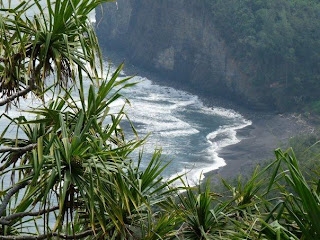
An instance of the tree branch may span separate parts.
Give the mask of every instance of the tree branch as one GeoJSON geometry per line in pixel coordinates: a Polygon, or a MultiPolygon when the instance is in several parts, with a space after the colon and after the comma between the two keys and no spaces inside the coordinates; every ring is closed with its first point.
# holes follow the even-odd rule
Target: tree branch
{"type": "Polygon", "coordinates": [[[0,218],[0,224],[7,225],[9,225],[11,221],[17,218],[22,218],[26,216],[39,216],[43,214],[51,212],[59,209],[59,206],[57,206],[49,209],[45,209],[37,212],[22,212],[16,213],[0,218]]]}
{"type": "Polygon", "coordinates": [[[1,106],[5,105],[9,103],[16,98],[20,97],[25,95],[34,89],[35,88],[31,86],[27,86],[26,88],[20,91],[15,93],[8,97],[4,99],[0,100],[0,106],[1,106]]]}
{"type": "Polygon", "coordinates": [[[15,186],[10,190],[7,193],[2,202],[0,206],[0,216],[2,216],[4,211],[5,211],[6,207],[9,202],[11,197],[21,189],[28,185],[30,182],[31,181],[28,181],[24,182],[15,186]]]}
{"type": "Polygon", "coordinates": [[[22,147],[4,147],[0,148],[0,153],[8,152],[23,153],[24,153],[33,149],[38,145],[36,144],[29,144],[29,145],[22,147]]]}
{"type": "Polygon", "coordinates": [[[72,235],[67,235],[56,233],[50,233],[41,235],[31,236],[33,235],[27,236],[29,235],[15,236],[0,236],[0,240],[38,240],[47,239],[51,237],[57,237],[63,239],[80,239],[88,236],[93,234],[93,232],[92,230],[88,230],[86,231],[78,234],[72,235]]]}

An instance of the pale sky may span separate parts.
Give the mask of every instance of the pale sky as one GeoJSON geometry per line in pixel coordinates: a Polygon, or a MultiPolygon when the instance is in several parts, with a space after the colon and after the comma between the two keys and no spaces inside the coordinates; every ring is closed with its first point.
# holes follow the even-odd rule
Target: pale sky
{"type": "MultiPolygon", "coordinates": [[[[24,0],[11,0],[11,8],[13,8],[17,6],[19,6],[17,5],[23,1],[24,0]]],[[[95,22],[95,11],[93,11],[90,15],[90,20],[93,22],[95,22]]],[[[42,6],[46,6],[46,0],[41,0],[39,1],[42,6]]],[[[3,1],[4,4],[7,1],[9,3],[10,0],[4,0],[3,1]]],[[[33,2],[33,0],[30,0],[30,2],[33,2]]],[[[31,9],[30,11],[32,11],[31,9]]]]}

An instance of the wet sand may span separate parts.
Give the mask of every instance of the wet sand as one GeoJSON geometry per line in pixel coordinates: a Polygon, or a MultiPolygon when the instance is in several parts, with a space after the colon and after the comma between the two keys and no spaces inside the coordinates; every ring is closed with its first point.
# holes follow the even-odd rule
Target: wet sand
{"type": "MultiPolygon", "coordinates": [[[[252,125],[237,131],[237,138],[242,139],[239,143],[225,147],[219,151],[219,156],[225,160],[226,166],[220,168],[204,174],[206,176],[217,182],[221,177],[226,178],[230,178],[235,177],[240,174],[244,174],[250,172],[258,164],[274,158],[274,150],[280,147],[284,149],[288,148],[288,142],[290,138],[300,134],[312,133],[314,130],[314,126],[306,121],[300,116],[292,113],[280,114],[275,112],[265,111],[256,111],[247,109],[246,107],[229,100],[226,98],[211,96],[203,96],[195,90],[186,85],[167,80],[155,73],[150,72],[145,69],[138,67],[126,62],[124,70],[129,75],[135,75],[144,76],[160,85],[168,86],[189,92],[198,96],[207,107],[217,106],[235,110],[241,114],[247,119],[252,121],[252,125]]],[[[109,52],[105,55],[109,55],[115,65],[120,64],[126,58],[117,54],[119,53],[109,52]]]]}
{"type": "Polygon", "coordinates": [[[288,144],[289,139],[300,134],[312,133],[315,128],[308,123],[299,116],[292,114],[264,114],[260,113],[255,116],[245,116],[252,121],[252,125],[249,126],[238,131],[237,135],[239,139],[243,139],[239,143],[225,147],[219,152],[219,156],[225,160],[226,166],[223,167],[205,174],[206,177],[214,178],[219,177],[226,178],[235,177],[240,174],[244,174],[253,169],[256,165],[274,157],[274,150],[280,147],[284,149],[290,147],[288,144]]]}

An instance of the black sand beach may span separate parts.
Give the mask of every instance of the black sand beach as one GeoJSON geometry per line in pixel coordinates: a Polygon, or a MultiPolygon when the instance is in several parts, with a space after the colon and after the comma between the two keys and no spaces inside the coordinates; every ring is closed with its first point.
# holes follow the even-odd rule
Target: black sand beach
{"type": "MultiPolygon", "coordinates": [[[[280,114],[276,112],[268,111],[260,111],[250,110],[246,107],[229,100],[220,97],[210,96],[203,96],[195,90],[190,88],[186,85],[180,84],[164,79],[157,74],[133,65],[126,61],[124,70],[127,75],[137,75],[146,77],[153,80],[158,84],[168,86],[189,92],[198,96],[207,107],[217,106],[235,110],[241,114],[247,119],[252,121],[252,125],[244,128],[237,131],[237,137],[242,140],[239,143],[225,147],[219,151],[219,156],[225,160],[226,166],[220,168],[204,174],[206,178],[209,177],[213,180],[217,181],[221,178],[228,178],[247,173],[253,169],[256,165],[274,157],[274,150],[279,147],[288,148],[288,140],[296,135],[310,133],[314,132],[314,126],[307,122],[299,115],[287,113],[285,114],[280,114]]],[[[124,56],[119,56],[119,53],[109,52],[104,55],[108,55],[111,60],[116,66],[124,61],[124,56]]]]}
{"type": "Polygon", "coordinates": [[[301,134],[312,133],[315,129],[299,116],[291,114],[265,114],[259,113],[259,115],[246,116],[252,121],[252,125],[242,129],[237,132],[237,136],[242,139],[239,143],[225,147],[219,152],[219,156],[223,158],[226,162],[226,166],[205,174],[206,177],[218,176],[223,178],[234,177],[252,170],[256,165],[266,160],[275,158],[273,153],[275,149],[281,147],[285,149],[288,148],[288,140],[296,135],[301,134]]]}

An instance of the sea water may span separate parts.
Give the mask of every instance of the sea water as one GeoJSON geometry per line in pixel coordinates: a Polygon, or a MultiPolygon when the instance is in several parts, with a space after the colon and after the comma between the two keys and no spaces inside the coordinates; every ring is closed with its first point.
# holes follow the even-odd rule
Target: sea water
{"type": "MultiPolygon", "coordinates": [[[[240,140],[236,135],[237,130],[246,127],[252,123],[233,110],[223,108],[216,106],[208,107],[204,106],[203,102],[196,96],[170,87],[161,86],[144,77],[136,76],[131,81],[141,81],[138,85],[124,90],[123,94],[131,101],[131,107],[127,106],[126,110],[141,137],[150,133],[150,136],[144,146],[144,166],[147,164],[155,148],[162,148],[163,156],[167,161],[171,161],[170,166],[164,171],[163,176],[168,178],[185,173],[190,184],[196,184],[203,178],[203,174],[226,165],[225,161],[219,156],[219,152],[222,148],[239,142],[240,140]]],[[[38,101],[28,99],[21,101],[21,108],[24,109],[30,106],[35,106],[40,105],[38,101]]],[[[10,117],[15,117],[21,115],[27,115],[14,108],[9,113],[10,117]]],[[[4,118],[1,118],[0,125],[0,131],[5,128],[8,123],[4,118]]],[[[120,107],[125,103],[119,100],[114,107],[120,107]]],[[[94,22],[94,11],[90,16],[91,21],[94,22]]],[[[4,107],[0,107],[0,114],[4,113],[4,107]]],[[[12,1],[13,6],[17,5],[19,1],[12,1]]],[[[42,1],[43,6],[47,3],[42,1]]],[[[33,9],[28,12],[32,13],[33,9]]],[[[11,135],[15,134],[11,131],[11,135]]]]}
{"type": "MultiPolygon", "coordinates": [[[[237,138],[237,130],[246,127],[252,123],[236,111],[215,106],[209,107],[205,106],[199,97],[183,91],[157,84],[144,77],[137,76],[132,78],[131,82],[140,82],[136,85],[122,91],[123,96],[130,100],[130,105],[126,104],[125,111],[128,115],[133,123],[140,138],[150,134],[143,148],[144,155],[142,163],[142,169],[146,166],[150,160],[155,149],[162,148],[162,156],[165,162],[171,161],[168,167],[164,170],[163,177],[169,179],[180,174],[184,174],[191,185],[198,184],[203,177],[204,173],[217,169],[226,165],[225,161],[219,155],[219,150],[225,147],[239,142],[241,139],[237,138]]],[[[38,106],[40,102],[31,98],[20,100],[20,108],[25,109],[38,106]]],[[[17,117],[24,114],[27,118],[32,118],[32,114],[23,112],[13,107],[7,114],[11,117],[17,117]]],[[[111,105],[111,111],[116,112],[124,105],[125,100],[119,100],[111,105]]],[[[0,126],[0,133],[6,127],[9,121],[1,117],[0,126]]],[[[129,130],[129,125],[124,122],[123,126],[129,138],[134,138],[133,134],[129,130]]],[[[7,136],[14,137],[16,132],[13,130],[8,132],[7,136]]],[[[132,155],[133,160],[137,159],[137,152],[132,155]]],[[[84,84],[88,87],[90,83],[88,79],[84,84]]],[[[4,111],[4,107],[0,107],[1,115],[4,111]]],[[[73,98],[78,98],[75,91],[73,98]]],[[[20,132],[19,138],[23,137],[20,132]]],[[[123,79],[125,73],[121,74],[123,79]]]]}
{"type": "Polygon", "coordinates": [[[216,106],[208,107],[204,105],[200,98],[187,92],[164,86],[157,84],[146,78],[137,76],[132,79],[141,83],[131,88],[127,89],[122,93],[131,101],[131,106],[126,108],[126,110],[138,133],[143,136],[147,134],[150,134],[144,146],[144,158],[143,165],[147,164],[155,148],[161,148],[163,157],[165,161],[170,161],[169,167],[163,172],[163,176],[168,179],[181,174],[185,175],[190,185],[198,184],[203,178],[205,173],[217,169],[226,165],[225,161],[219,155],[219,150],[227,146],[238,143],[241,139],[237,138],[236,131],[251,124],[251,122],[235,111],[216,106]]]}
{"type": "MultiPolygon", "coordinates": [[[[162,175],[165,179],[171,179],[179,175],[183,175],[184,182],[187,180],[189,185],[196,185],[203,179],[204,173],[217,169],[226,165],[225,160],[219,157],[219,150],[227,146],[238,143],[241,139],[237,138],[237,130],[246,127],[252,123],[234,110],[222,108],[217,106],[207,107],[203,103],[198,97],[187,92],[156,84],[151,80],[140,76],[136,76],[130,81],[139,83],[133,87],[127,88],[122,91],[123,96],[130,100],[130,105],[126,104],[125,111],[134,125],[138,134],[141,138],[149,134],[150,135],[143,147],[143,153],[142,169],[146,167],[150,160],[155,149],[162,148],[162,157],[165,162],[171,161],[169,165],[164,171],[162,175]]],[[[21,99],[20,104],[20,109],[16,108],[11,108],[7,114],[12,118],[22,116],[22,115],[29,119],[33,118],[34,114],[24,112],[23,109],[30,110],[30,107],[36,107],[42,104],[41,102],[29,96],[27,99],[21,99]]],[[[116,112],[120,110],[126,101],[118,100],[110,106],[110,112],[116,112]]],[[[10,121],[6,118],[2,116],[0,120],[0,134],[6,127],[10,121]]],[[[129,138],[135,138],[131,131],[130,135],[129,124],[124,121],[123,127],[129,138]]],[[[17,131],[13,128],[8,130],[6,137],[16,137],[17,131]]],[[[4,182],[4,188],[9,187],[10,181],[9,176],[4,182]]],[[[137,151],[131,155],[134,161],[139,157],[137,151]]],[[[179,179],[174,183],[177,187],[183,185],[179,179]]],[[[85,83],[85,89],[88,89],[90,82],[88,79],[85,83]]],[[[0,114],[5,113],[5,107],[0,107],[0,114]]],[[[19,139],[25,137],[22,132],[18,132],[19,139]]],[[[74,99],[80,99],[74,91],[74,99]]],[[[50,218],[50,225],[54,225],[54,220],[50,218]]],[[[30,227],[29,231],[33,232],[34,228],[30,227]]]]}

